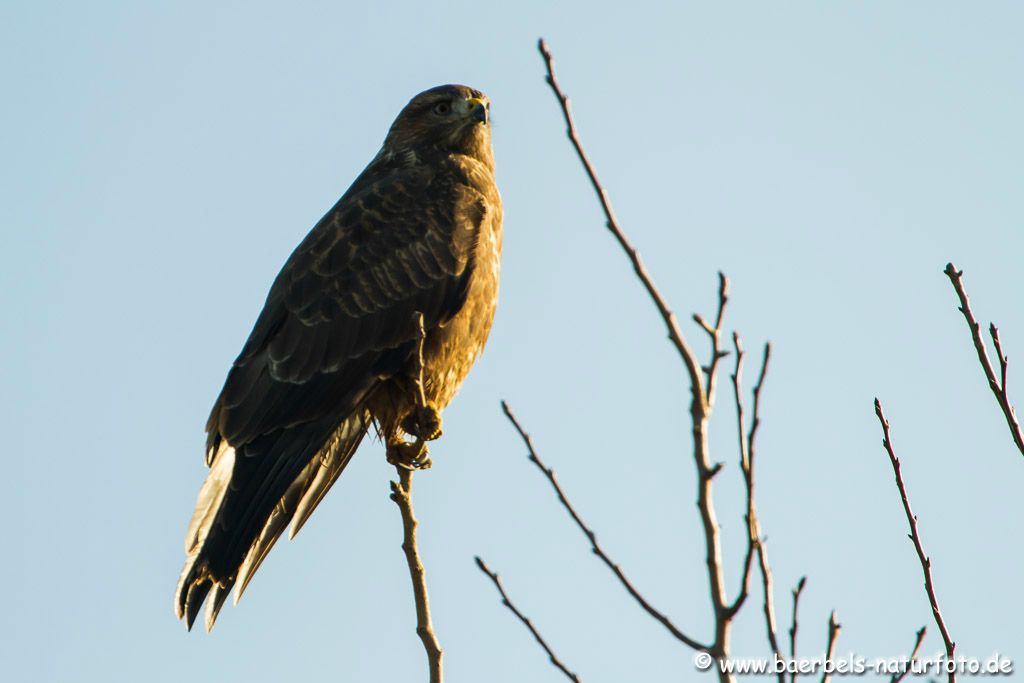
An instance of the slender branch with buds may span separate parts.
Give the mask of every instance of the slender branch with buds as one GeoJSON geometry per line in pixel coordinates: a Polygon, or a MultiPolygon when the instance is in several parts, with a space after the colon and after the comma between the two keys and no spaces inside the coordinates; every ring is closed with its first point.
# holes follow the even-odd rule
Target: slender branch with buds
{"type": "Polygon", "coordinates": [[[916,637],[915,644],[911,652],[907,668],[900,672],[892,675],[889,683],[900,683],[907,675],[910,672],[911,666],[916,660],[926,634],[926,626],[922,626],[916,633],[916,637]]]}
{"type": "Polygon", "coordinates": [[[682,632],[668,617],[654,607],[635,587],[618,564],[610,558],[598,542],[596,535],[580,516],[560,485],[553,469],[547,466],[540,458],[530,436],[519,423],[508,404],[503,401],[502,408],[506,416],[518,433],[528,450],[528,458],[545,476],[555,491],[559,501],[590,543],[592,551],[613,573],[626,590],[647,613],[660,623],[678,640],[696,650],[708,650],[708,647],[682,632]]]}
{"type": "MultiPolygon", "coordinates": [[[[770,359],[771,345],[766,342],[760,372],[753,390],[752,420],[748,432],[746,428],[744,407],[741,396],[742,372],[745,355],[739,334],[733,332],[733,342],[736,359],[734,372],[731,376],[737,413],[740,460],[740,466],[746,490],[746,509],[747,545],[739,593],[730,607],[731,614],[737,613],[748,596],[750,575],[754,556],[758,556],[764,595],[763,607],[768,641],[774,655],[781,660],[782,654],[778,644],[773,591],[773,580],[767,557],[767,552],[756,507],[755,484],[755,449],[757,432],[760,425],[760,398],[770,359]]],[[[784,683],[785,673],[778,673],[779,683],[784,683]]]]}
{"type": "MultiPolygon", "coordinates": [[[[836,613],[833,609],[831,613],[828,625],[828,636],[827,647],[825,657],[825,661],[833,660],[838,637],[842,625],[838,622],[836,613]]],[[[828,683],[832,677],[830,671],[825,671],[822,676],[821,683],[828,683]]]]}
{"type": "Polygon", "coordinates": [[[970,301],[963,285],[963,271],[957,270],[953,263],[948,263],[944,272],[950,280],[960,302],[959,309],[967,322],[977,354],[990,388],[1003,413],[1015,444],[1020,452],[1024,456],[1024,435],[1007,392],[1007,380],[1008,358],[1003,351],[997,327],[992,323],[988,328],[1000,365],[1000,372],[997,376],[990,359],[981,331],[980,323],[976,319],[970,307],[970,301]]]}
{"type": "Polygon", "coordinates": [[[580,678],[561,661],[532,623],[511,601],[504,588],[497,573],[491,571],[483,560],[478,555],[475,560],[479,570],[489,577],[501,596],[503,604],[521,621],[548,656],[551,663],[569,679],[575,683],[581,683],[580,678]]]}
{"type": "MultiPolygon", "coordinates": [[[[931,572],[931,560],[925,553],[918,530],[917,517],[913,514],[902,476],[900,462],[895,453],[891,442],[890,425],[886,418],[880,401],[875,398],[875,411],[883,432],[883,444],[892,465],[897,485],[910,531],[909,536],[917,553],[924,577],[925,588],[934,619],[942,637],[947,659],[952,660],[955,655],[955,644],[950,635],[938,604],[931,572]]],[[[956,683],[955,670],[948,672],[948,683],[956,683]]]]}
{"type": "Polygon", "coordinates": [[[606,226],[630,259],[635,272],[657,308],[668,329],[669,337],[686,366],[693,387],[694,403],[703,409],[703,396],[700,365],[681,332],[676,318],[650,276],[637,250],[630,242],[622,230],[612,207],[608,193],[601,184],[594,168],[579,138],[571,111],[571,103],[560,87],[554,72],[553,58],[544,40],[539,39],[538,48],[545,62],[547,72],[546,81],[559,101],[567,127],[567,134],[597,195],[606,219],[606,226]]]}
{"type": "MultiPolygon", "coordinates": [[[[798,615],[799,600],[806,585],[806,575],[799,580],[799,581],[792,591],[793,604],[791,626],[789,630],[790,650],[790,659],[795,661],[796,655],[797,635],[799,626],[798,615]]],[[[797,672],[793,671],[790,676],[791,683],[796,679],[797,672]]]]}

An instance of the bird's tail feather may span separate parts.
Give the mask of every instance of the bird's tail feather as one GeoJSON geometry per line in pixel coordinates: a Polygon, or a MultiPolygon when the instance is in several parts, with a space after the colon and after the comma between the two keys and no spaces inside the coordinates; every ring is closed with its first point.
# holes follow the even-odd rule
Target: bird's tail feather
{"type": "Polygon", "coordinates": [[[186,539],[187,560],[178,583],[176,598],[176,612],[179,619],[184,618],[190,630],[205,600],[207,606],[205,624],[207,631],[212,630],[218,614],[232,588],[236,586],[235,599],[236,605],[257,570],[288,524],[293,522],[289,539],[294,537],[347,465],[366,432],[371,420],[366,411],[358,411],[343,422],[313,460],[296,476],[248,546],[248,550],[232,577],[219,580],[211,575],[205,561],[209,536],[230,485],[235,456],[234,449],[223,441],[212,460],[211,471],[201,489],[186,539]]]}

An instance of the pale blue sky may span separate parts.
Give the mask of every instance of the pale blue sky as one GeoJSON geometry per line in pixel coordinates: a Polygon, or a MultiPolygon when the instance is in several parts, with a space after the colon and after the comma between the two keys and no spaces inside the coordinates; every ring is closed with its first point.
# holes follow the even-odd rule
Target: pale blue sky
{"type": "MultiPolygon", "coordinates": [[[[789,623],[789,588],[806,573],[800,651],[820,654],[833,606],[844,626],[838,649],[870,656],[904,654],[930,616],[871,402],[884,400],[946,616],[963,655],[986,656],[996,650],[1023,658],[1020,520],[1024,465],[982,378],[942,266],[951,259],[963,268],[979,317],[998,321],[1011,359],[1011,391],[1024,406],[1024,311],[1021,306],[1024,13],[1017,3],[856,2],[548,4],[426,3],[4,3],[0,10],[0,255],[0,412],[5,440],[5,618],[0,626],[0,678],[11,681],[121,681],[422,680],[425,673],[382,448],[368,442],[297,541],[276,547],[238,608],[224,610],[214,636],[185,632],[171,610],[185,529],[202,477],[203,428],[208,409],[288,253],[375,153],[394,115],[414,93],[442,82],[465,82],[490,94],[507,232],[502,299],[489,348],[445,418],[446,434],[415,491],[436,622],[451,681],[560,680],[472,562],[481,553],[568,663],[588,682],[691,680],[693,656],[639,611],[588,551],[498,410],[507,397],[603,543],[650,598],[697,638],[707,638],[710,620],[687,431],[684,378],[656,315],[602,224],[597,204],[573,155],[534,44],[548,38],[585,140],[626,227],[680,317],[711,311],[718,268],[734,281],[729,317],[753,350],[770,337],[777,351],[765,393],[759,449],[761,513],[775,571],[780,619],[789,623]]],[[[716,482],[733,591],[743,543],[732,408],[723,392],[713,426],[714,457],[729,465],[716,482]]],[[[759,610],[752,603],[738,621],[734,649],[741,656],[767,653],[759,610]]]]}

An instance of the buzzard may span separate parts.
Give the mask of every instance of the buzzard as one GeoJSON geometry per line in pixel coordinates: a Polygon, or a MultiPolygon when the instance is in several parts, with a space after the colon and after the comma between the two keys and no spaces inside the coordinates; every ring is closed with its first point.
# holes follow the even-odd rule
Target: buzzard
{"type": "Polygon", "coordinates": [[[233,586],[238,599],[281,533],[291,523],[290,538],[297,533],[346,466],[371,425],[386,444],[389,461],[412,468],[430,466],[423,443],[441,436],[440,411],[450,402],[487,341],[497,302],[501,246],[502,206],[495,182],[487,96],[463,85],[443,85],[418,94],[402,109],[389,131],[379,153],[290,256],[271,287],[267,300],[211,411],[207,426],[206,465],[211,469],[200,492],[185,540],[186,560],[176,591],[176,614],[191,628],[204,601],[209,631],[233,586]]]}

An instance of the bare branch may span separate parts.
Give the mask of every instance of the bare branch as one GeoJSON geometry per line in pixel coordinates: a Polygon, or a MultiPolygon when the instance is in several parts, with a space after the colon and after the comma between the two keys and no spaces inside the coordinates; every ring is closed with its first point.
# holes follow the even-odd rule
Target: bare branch
{"type": "Polygon", "coordinates": [[[576,683],[581,683],[579,677],[562,663],[541,635],[533,625],[530,619],[523,615],[511,601],[502,584],[497,573],[491,571],[478,555],[475,560],[479,569],[491,579],[501,596],[503,605],[507,607],[526,627],[549,657],[550,662],[568,678],[576,683]]]}
{"type": "MultiPolygon", "coordinates": [[[[841,629],[841,626],[837,619],[836,613],[834,609],[830,616],[828,627],[828,642],[825,657],[825,661],[833,660],[837,640],[841,629]]],[[[828,671],[824,671],[822,676],[821,683],[828,683],[832,675],[828,671]]]]}
{"type": "MultiPolygon", "coordinates": [[[[798,626],[798,613],[799,599],[803,591],[806,584],[806,575],[799,580],[796,586],[792,591],[793,603],[791,626],[789,630],[790,644],[790,659],[795,661],[796,655],[796,649],[798,626]]],[[[791,683],[796,679],[797,672],[793,671],[790,677],[791,683]]]]}
{"type": "Polygon", "coordinates": [[[411,496],[413,471],[400,465],[397,469],[400,482],[391,481],[391,497],[399,507],[403,523],[403,539],[402,548],[405,554],[413,587],[417,618],[416,631],[422,642],[427,655],[430,674],[430,683],[441,683],[443,679],[442,672],[443,651],[433,629],[424,567],[418,551],[416,531],[418,523],[414,513],[411,496]]]}
{"type": "MultiPolygon", "coordinates": [[[[897,485],[910,530],[910,537],[917,553],[924,577],[925,588],[933,615],[943,640],[947,658],[953,660],[955,652],[955,644],[950,635],[941,613],[935,591],[931,570],[931,562],[925,553],[919,534],[916,515],[913,514],[901,472],[901,464],[895,453],[891,442],[890,425],[886,418],[880,401],[875,398],[875,411],[883,431],[883,444],[892,465],[897,485]]],[[[948,673],[948,683],[955,683],[955,670],[948,673]]]]}
{"type": "Polygon", "coordinates": [[[685,634],[673,624],[669,618],[655,608],[643,597],[626,576],[619,565],[612,560],[599,545],[595,533],[589,528],[576,511],[559,484],[553,469],[547,467],[539,457],[530,436],[519,423],[508,404],[503,401],[502,408],[506,416],[519,434],[527,448],[529,460],[544,474],[554,489],[560,502],[590,543],[593,553],[598,556],[615,575],[626,590],[647,613],[660,623],[677,639],[695,650],[706,651],[708,647],[685,634]]]}
{"type": "Polygon", "coordinates": [[[916,641],[910,656],[907,668],[897,674],[893,674],[890,680],[890,683],[899,683],[909,673],[911,666],[916,660],[924,639],[926,632],[926,626],[922,626],[916,633],[916,641]]]}
{"type": "MultiPolygon", "coordinates": [[[[399,507],[403,524],[403,537],[402,548],[405,554],[413,589],[417,620],[416,632],[423,644],[428,661],[430,683],[443,683],[443,652],[433,628],[424,567],[418,550],[417,533],[418,521],[415,516],[412,501],[412,490],[413,468],[397,461],[395,465],[399,476],[399,482],[390,481],[391,498],[399,507]]],[[[422,410],[426,405],[423,375],[423,347],[425,339],[424,319],[422,312],[417,312],[419,336],[415,382],[417,404],[422,410]]],[[[418,436],[416,446],[421,446],[423,442],[418,436]]]]}
{"type": "MultiPolygon", "coordinates": [[[[602,185],[578,135],[569,99],[562,89],[555,75],[552,56],[542,38],[537,45],[546,65],[546,79],[560,105],[567,129],[567,135],[597,196],[604,214],[606,226],[630,260],[634,271],[663,320],[669,336],[689,375],[692,400],[690,406],[693,442],[693,457],[697,472],[697,503],[704,533],[709,590],[715,619],[715,638],[707,651],[717,658],[728,657],[732,620],[743,599],[733,604],[728,601],[725,583],[720,534],[712,494],[712,480],[722,467],[721,463],[711,463],[708,439],[708,422],[715,395],[715,387],[718,362],[727,354],[720,349],[721,326],[728,297],[728,279],[719,273],[719,305],[714,325],[699,316],[693,317],[711,338],[711,358],[707,365],[701,366],[681,331],[676,318],[650,276],[637,250],[625,235],[612,208],[608,193],[602,185]]],[[[733,680],[728,673],[719,671],[720,681],[733,680]]]]}
{"type": "MultiPolygon", "coordinates": [[[[547,71],[546,80],[559,101],[567,127],[567,134],[597,195],[606,218],[606,225],[628,256],[638,277],[656,306],[668,329],[669,337],[684,363],[690,376],[695,399],[702,393],[701,370],[692,351],[682,334],[675,316],[658,290],[642,261],[638,252],[629,241],[620,227],[610,201],[609,195],[601,184],[594,168],[579,138],[571,111],[571,105],[569,99],[561,89],[554,72],[553,59],[544,40],[539,39],[538,48],[545,62],[547,71]]],[[[696,403],[705,403],[701,395],[696,403]]]]}
{"type": "Polygon", "coordinates": [[[719,272],[718,306],[714,326],[710,325],[700,314],[694,314],[693,319],[708,334],[711,345],[711,358],[708,365],[702,367],[706,377],[706,385],[704,391],[709,411],[714,404],[718,362],[729,353],[721,349],[721,335],[725,309],[728,302],[729,281],[723,272],[719,272]]]}
{"type": "MultiPolygon", "coordinates": [[[[737,429],[739,441],[740,463],[746,490],[746,506],[747,546],[738,594],[729,608],[728,614],[731,619],[740,609],[749,595],[749,583],[754,556],[758,556],[764,591],[764,610],[768,640],[774,654],[781,659],[783,655],[778,645],[774,609],[772,579],[756,506],[754,463],[756,435],[760,420],[759,414],[761,390],[765,379],[770,357],[771,345],[766,343],[760,372],[753,393],[753,415],[751,425],[747,431],[741,394],[743,362],[745,355],[739,334],[733,332],[733,342],[736,361],[734,372],[731,376],[734,392],[734,400],[737,412],[737,429]]],[[[780,683],[784,683],[785,675],[782,671],[778,676],[780,683]]]]}
{"type": "MultiPolygon", "coordinates": [[[[764,596],[763,607],[769,644],[777,658],[782,659],[782,653],[778,642],[777,629],[773,592],[773,577],[768,563],[766,542],[762,539],[758,544],[758,555],[761,572],[764,596]]],[[[785,677],[784,671],[778,674],[779,683],[784,683],[785,677]]]]}
{"type": "Polygon", "coordinates": [[[990,388],[1001,408],[1015,444],[1020,452],[1024,456],[1024,436],[1007,392],[1007,377],[1008,357],[1004,354],[996,326],[991,323],[989,329],[1000,364],[1000,374],[997,378],[981,333],[981,328],[971,309],[969,298],[964,288],[962,279],[963,271],[958,271],[953,263],[948,263],[944,271],[950,280],[960,301],[959,309],[967,322],[977,354],[990,388]]]}

